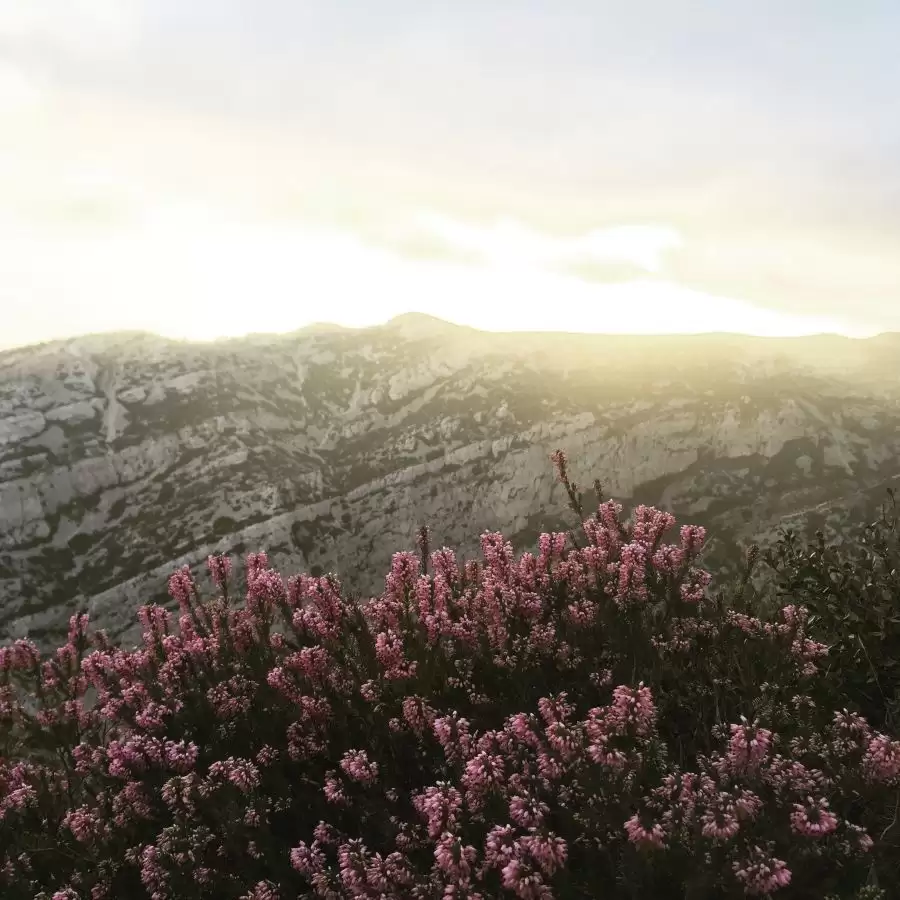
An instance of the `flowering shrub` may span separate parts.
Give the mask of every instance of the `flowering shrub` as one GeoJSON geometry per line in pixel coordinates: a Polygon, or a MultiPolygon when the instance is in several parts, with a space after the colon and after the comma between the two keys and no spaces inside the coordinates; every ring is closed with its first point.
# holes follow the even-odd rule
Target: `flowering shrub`
{"type": "Polygon", "coordinates": [[[68,642],[47,660],[25,639],[0,650],[0,891],[3,898],[243,898],[665,898],[883,896],[871,883],[880,837],[872,827],[898,799],[900,744],[849,709],[836,712],[816,702],[828,648],[809,637],[806,609],[790,603],[767,621],[708,598],[709,576],[699,565],[704,529],[683,525],[676,543],[663,541],[673,517],[642,506],[624,524],[619,504],[606,501],[587,519],[559,451],[553,457],[584,534],[543,534],[537,554],[516,555],[499,533],[481,536],[482,560],[460,562],[449,548],[429,552],[427,530],[420,532],[419,553],[395,553],[382,595],[363,604],[344,596],[336,577],[278,576],[262,552],[247,556],[245,602],[234,604],[230,560],[211,556],[207,564],[217,595],[204,602],[187,567],[173,574],[168,587],[181,612],[176,624],[162,606],[142,607],[143,645],[131,651],[111,646],[102,631],[89,638],[85,614],[73,615],[68,642]]]}
{"type": "Polygon", "coordinates": [[[859,540],[849,546],[827,545],[821,532],[815,541],[803,547],[794,533],[786,532],[764,558],[771,570],[776,596],[797,598],[809,609],[814,630],[829,636],[830,683],[841,696],[851,698],[874,725],[895,729],[900,725],[900,524],[894,491],[888,488],[889,500],[879,518],[865,528],[859,540]]]}

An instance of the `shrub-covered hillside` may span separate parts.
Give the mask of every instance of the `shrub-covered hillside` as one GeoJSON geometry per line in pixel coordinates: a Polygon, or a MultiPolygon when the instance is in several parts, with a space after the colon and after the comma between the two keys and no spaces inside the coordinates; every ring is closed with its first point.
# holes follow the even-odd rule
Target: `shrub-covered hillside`
{"type": "Polygon", "coordinates": [[[111,646],[103,633],[90,634],[86,615],[73,615],[68,642],[45,660],[26,639],[0,650],[0,890],[3,899],[126,898],[586,898],[700,900],[746,896],[869,898],[899,896],[900,741],[896,740],[900,622],[896,520],[886,514],[856,551],[801,546],[789,534],[763,559],[752,550],[740,582],[712,597],[701,559],[705,532],[643,505],[624,521],[620,505],[607,499],[587,515],[561,452],[553,460],[581,524],[577,532],[542,534],[539,553],[516,555],[501,534],[484,533],[480,560],[460,560],[450,548],[431,549],[423,527],[417,553],[396,552],[381,595],[363,603],[343,593],[336,576],[281,578],[262,552],[248,555],[241,580],[227,558],[209,557],[210,590],[199,588],[185,568],[172,575],[169,590],[181,609],[176,623],[161,606],[142,607],[143,644],[132,650],[111,646]],[[771,570],[770,588],[753,590],[753,568],[771,570]]]}

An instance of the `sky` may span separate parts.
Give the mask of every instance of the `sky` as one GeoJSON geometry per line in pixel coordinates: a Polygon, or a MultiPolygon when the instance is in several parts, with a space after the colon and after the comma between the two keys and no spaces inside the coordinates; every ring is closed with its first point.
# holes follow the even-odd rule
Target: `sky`
{"type": "Polygon", "coordinates": [[[532,330],[644,333],[727,331],[772,335],[835,332],[859,337],[900,328],[900,8],[896,0],[694,0],[440,0],[1,0],[0,5],[0,349],[97,331],[144,329],[189,340],[293,330],[314,321],[366,327],[412,310],[493,331],[532,330]]]}

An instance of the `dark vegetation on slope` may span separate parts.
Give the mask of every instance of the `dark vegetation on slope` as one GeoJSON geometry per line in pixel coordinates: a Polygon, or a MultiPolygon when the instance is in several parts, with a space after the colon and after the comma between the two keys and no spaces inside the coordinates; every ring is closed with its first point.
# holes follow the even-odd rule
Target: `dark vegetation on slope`
{"type": "Polygon", "coordinates": [[[102,632],[88,635],[86,616],[73,616],[68,643],[46,659],[26,640],[0,650],[0,895],[11,900],[95,898],[478,898],[509,897],[707,900],[753,895],[793,898],[890,898],[900,896],[900,741],[896,740],[900,678],[900,549],[894,498],[854,545],[805,544],[788,532],[769,553],[752,547],[734,583],[711,594],[701,558],[705,529],[687,525],[667,541],[674,517],[647,506],[636,506],[628,523],[595,482],[590,515],[560,453],[554,459],[581,528],[538,536],[538,552],[517,557],[500,534],[481,535],[482,559],[464,562],[447,549],[433,551],[423,528],[417,553],[396,553],[381,596],[365,603],[343,595],[336,576],[280,578],[262,552],[247,556],[243,598],[224,558],[209,558],[213,596],[204,601],[188,570],[175,572],[169,585],[180,619],[158,606],[142,607],[143,644],[133,651],[111,647],[102,632]]]}

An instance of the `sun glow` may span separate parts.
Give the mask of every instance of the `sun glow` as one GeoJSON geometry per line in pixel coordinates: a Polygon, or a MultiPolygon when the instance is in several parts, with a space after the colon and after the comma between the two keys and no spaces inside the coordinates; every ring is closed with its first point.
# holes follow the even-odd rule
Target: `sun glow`
{"type": "Polygon", "coordinates": [[[761,335],[791,335],[830,331],[850,333],[844,323],[780,314],[733,299],[697,292],[650,275],[664,250],[677,240],[662,230],[611,229],[564,242],[507,226],[497,229],[450,228],[450,246],[478,252],[475,261],[410,258],[385,247],[373,246],[349,232],[296,226],[229,222],[206,208],[174,203],[146,207],[138,218],[110,234],[28,233],[19,228],[0,235],[10,252],[3,262],[5,290],[12,299],[19,343],[53,336],[124,329],[145,329],[171,337],[202,340],[258,332],[287,332],[317,320],[355,327],[375,325],[403,312],[417,311],[489,331],[571,331],[646,334],[732,331],[761,335]],[[616,284],[591,282],[554,265],[583,258],[623,261],[649,271],[616,284]],[[19,304],[16,298],[28,294],[46,297],[44,305],[19,304]],[[49,305],[57,310],[52,324],[39,310],[49,305]],[[40,266],[40,258],[52,258],[53,266],[40,266]]]}

